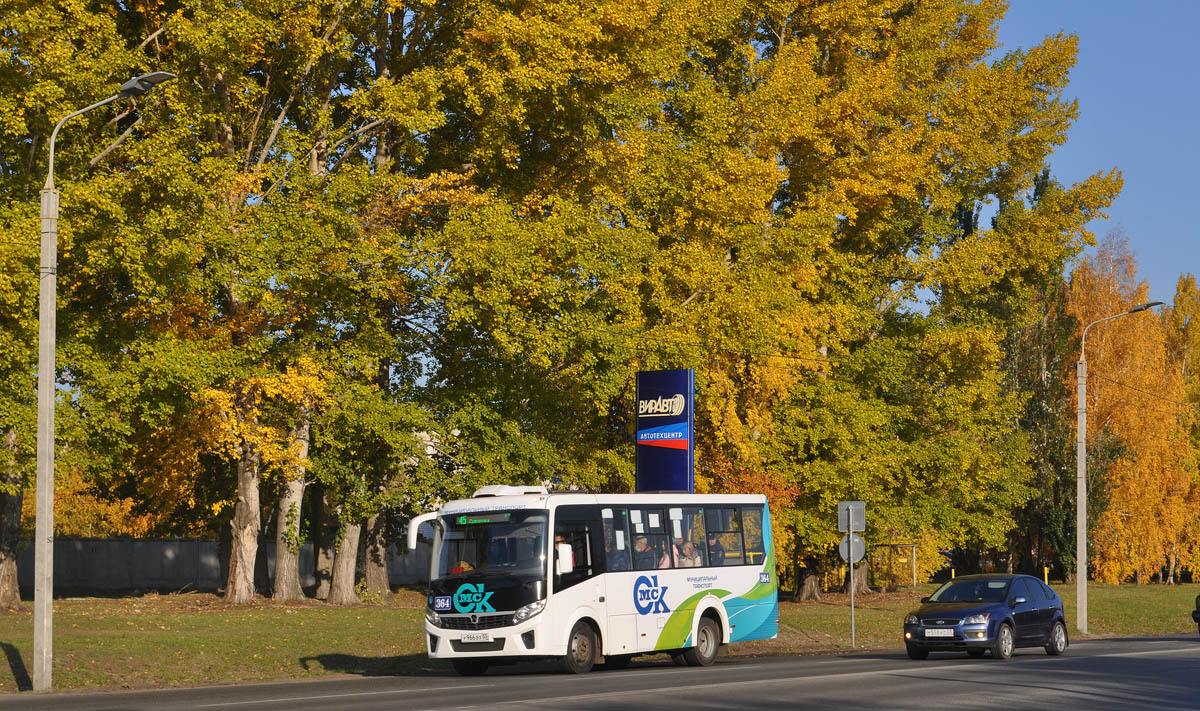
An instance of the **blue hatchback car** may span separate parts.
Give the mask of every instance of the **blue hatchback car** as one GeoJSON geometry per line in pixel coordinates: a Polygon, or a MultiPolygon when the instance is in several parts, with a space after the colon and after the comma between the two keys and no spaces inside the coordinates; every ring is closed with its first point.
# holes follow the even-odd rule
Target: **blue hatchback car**
{"type": "Polygon", "coordinates": [[[981,657],[989,650],[996,659],[1009,659],[1015,648],[1041,646],[1051,655],[1062,655],[1069,646],[1061,597],[1036,577],[1024,575],[986,574],[957,577],[946,583],[930,596],[922,599],[921,608],[905,616],[904,637],[908,655],[913,659],[925,659],[933,651],[964,651],[972,657],[981,657]]]}

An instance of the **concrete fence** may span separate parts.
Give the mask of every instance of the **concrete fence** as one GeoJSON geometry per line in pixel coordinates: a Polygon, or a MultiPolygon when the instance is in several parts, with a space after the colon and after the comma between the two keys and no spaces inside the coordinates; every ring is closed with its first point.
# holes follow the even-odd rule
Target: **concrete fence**
{"type": "MultiPolygon", "coordinates": [[[[180,590],[213,591],[224,586],[225,582],[217,539],[174,539],[164,540],[73,538],[59,537],[54,540],[54,586],[57,594],[110,593],[135,590],[175,591],[180,590]]],[[[428,582],[431,548],[422,542],[412,553],[401,553],[394,547],[389,547],[386,559],[389,581],[394,586],[428,582]]],[[[256,584],[260,591],[269,592],[275,569],[275,546],[273,540],[265,540],[259,545],[256,584]]],[[[32,541],[26,541],[18,555],[18,579],[22,590],[32,593],[34,560],[32,541]]],[[[299,562],[301,586],[315,586],[315,560],[312,544],[304,544],[300,549],[299,562]]]]}

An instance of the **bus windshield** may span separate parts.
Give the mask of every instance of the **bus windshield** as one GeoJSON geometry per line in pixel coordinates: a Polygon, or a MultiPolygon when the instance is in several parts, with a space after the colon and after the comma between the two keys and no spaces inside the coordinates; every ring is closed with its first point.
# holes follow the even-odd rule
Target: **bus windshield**
{"type": "Polygon", "coordinates": [[[438,562],[436,578],[475,575],[492,572],[525,575],[534,574],[543,576],[545,568],[545,545],[548,516],[547,510],[519,510],[458,513],[442,516],[434,547],[434,554],[438,562]]]}

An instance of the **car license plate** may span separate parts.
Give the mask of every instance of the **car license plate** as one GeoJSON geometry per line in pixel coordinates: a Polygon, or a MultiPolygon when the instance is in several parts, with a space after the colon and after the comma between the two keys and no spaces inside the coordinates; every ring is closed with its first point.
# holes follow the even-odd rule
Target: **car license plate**
{"type": "Polygon", "coordinates": [[[466,632],[460,637],[460,642],[465,643],[481,643],[493,641],[490,632],[466,632]]]}
{"type": "Polygon", "coordinates": [[[946,638],[952,638],[954,635],[954,629],[925,629],[924,634],[927,638],[933,637],[946,638]]]}

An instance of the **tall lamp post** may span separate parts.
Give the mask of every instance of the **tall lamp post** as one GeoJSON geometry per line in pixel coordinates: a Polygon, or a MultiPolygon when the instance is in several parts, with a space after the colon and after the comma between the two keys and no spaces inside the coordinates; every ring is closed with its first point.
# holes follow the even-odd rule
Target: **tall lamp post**
{"type": "Polygon", "coordinates": [[[1130,310],[1093,321],[1084,328],[1081,340],[1081,350],[1077,368],[1077,521],[1076,529],[1077,545],[1076,555],[1077,581],[1077,628],[1079,632],[1087,634],[1087,493],[1086,432],[1087,418],[1086,395],[1087,366],[1086,359],[1086,336],[1089,328],[1100,323],[1147,310],[1164,304],[1160,300],[1139,305],[1130,310]]]}
{"type": "Polygon", "coordinates": [[[59,216],[59,194],[54,185],[54,160],[56,135],[67,120],[122,98],[141,96],[158,84],[176,77],[168,72],[154,72],[128,80],[121,85],[118,93],[71,114],[59,121],[52,132],[49,148],[48,176],[41,192],[40,209],[41,224],[39,294],[38,403],[35,546],[34,660],[33,690],[49,690],[52,685],[52,662],[53,534],[54,530],[53,489],[54,484],[56,303],[57,223],[59,216]]]}

